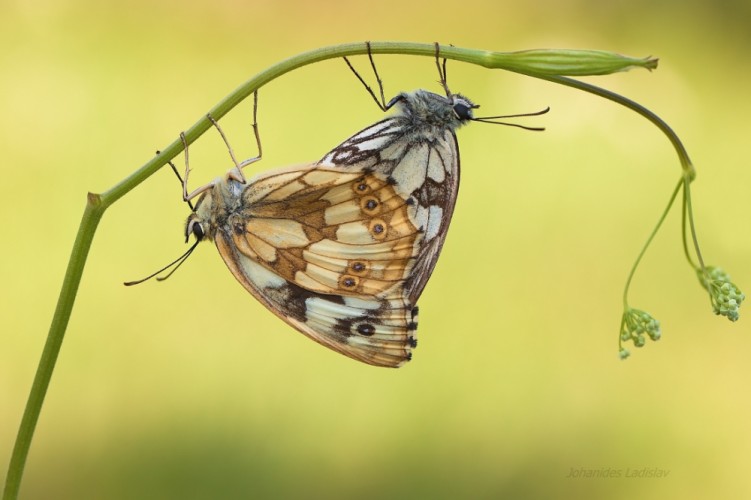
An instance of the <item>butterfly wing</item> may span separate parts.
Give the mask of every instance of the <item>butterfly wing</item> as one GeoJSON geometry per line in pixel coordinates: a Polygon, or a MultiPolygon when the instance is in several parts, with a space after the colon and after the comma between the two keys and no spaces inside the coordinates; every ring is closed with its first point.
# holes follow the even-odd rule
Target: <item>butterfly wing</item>
{"type": "Polygon", "coordinates": [[[374,175],[392,185],[395,191],[407,204],[410,221],[423,235],[410,274],[405,279],[405,291],[411,303],[416,303],[433,271],[443,245],[453,213],[457,197],[460,177],[458,145],[453,130],[446,127],[415,128],[407,117],[397,116],[377,123],[356,134],[326,155],[319,163],[345,169],[371,169],[374,175]]]}
{"type": "Polygon", "coordinates": [[[453,132],[417,134],[402,117],[392,117],[367,128],[330,152],[318,164],[270,171],[250,179],[242,194],[241,203],[215,235],[216,244],[228,267],[245,288],[282,319],[321,344],[360,361],[380,366],[399,366],[411,358],[411,350],[416,344],[417,300],[435,266],[453,210],[458,186],[458,155],[453,132]]]}

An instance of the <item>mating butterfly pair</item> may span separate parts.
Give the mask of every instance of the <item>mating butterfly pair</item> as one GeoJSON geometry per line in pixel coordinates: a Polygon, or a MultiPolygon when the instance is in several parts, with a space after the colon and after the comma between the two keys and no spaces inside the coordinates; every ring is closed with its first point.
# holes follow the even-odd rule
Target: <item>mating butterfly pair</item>
{"type": "MultiPolygon", "coordinates": [[[[440,46],[436,44],[436,64],[446,96],[422,90],[399,94],[386,104],[381,83],[369,49],[368,56],[380,88],[380,101],[347,60],[349,66],[384,112],[395,107],[395,114],[360,131],[310,165],[273,170],[245,179],[242,168],[262,158],[256,117],[257,93],[255,97],[253,126],[260,156],[238,163],[227,142],[235,167],[223,177],[188,194],[188,149],[183,135],[186,165],[182,196],[187,201],[201,195],[186,225],[186,240],[192,233],[197,241],[175,264],[180,265],[202,239],[213,240],[230,271],[251,294],[281,319],[317,342],[354,359],[377,366],[397,367],[410,360],[417,343],[417,302],[433,270],[445,240],[457,197],[459,182],[459,156],[455,130],[468,121],[499,123],[497,119],[546,113],[473,118],[474,105],[469,99],[449,91],[446,81],[446,60],[440,65],[440,46]]],[[[209,116],[223,138],[227,141],[217,123],[209,116]]]]}

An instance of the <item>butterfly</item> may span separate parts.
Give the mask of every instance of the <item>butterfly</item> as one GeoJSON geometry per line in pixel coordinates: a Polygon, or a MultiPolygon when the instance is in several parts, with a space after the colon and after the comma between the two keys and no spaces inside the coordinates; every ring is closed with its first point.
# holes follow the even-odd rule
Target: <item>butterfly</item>
{"type": "Polygon", "coordinates": [[[356,360],[376,366],[398,367],[409,361],[417,344],[418,302],[443,248],[457,198],[460,174],[460,160],[455,130],[470,121],[491,121],[499,117],[474,118],[473,110],[479,106],[460,94],[451,94],[445,82],[445,59],[441,68],[436,44],[436,62],[446,96],[423,90],[401,93],[386,103],[372,56],[368,54],[381,90],[381,102],[348,61],[344,59],[383,110],[394,110],[393,114],[359,131],[312,164],[266,171],[246,180],[242,168],[262,158],[254,106],[254,129],[260,155],[238,164],[220,127],[209,115],[229,149],[236,166],[223,177],[188,194],[188,149],[183,135],[186,165],[183,196],[186,201],[199,197],[185,227],[186,241],[192,234],[197,242],[180,259],[184,260],[200,241],[213,240],[227,267],[244,288],[279,318],[320,344],[356,360]]]}

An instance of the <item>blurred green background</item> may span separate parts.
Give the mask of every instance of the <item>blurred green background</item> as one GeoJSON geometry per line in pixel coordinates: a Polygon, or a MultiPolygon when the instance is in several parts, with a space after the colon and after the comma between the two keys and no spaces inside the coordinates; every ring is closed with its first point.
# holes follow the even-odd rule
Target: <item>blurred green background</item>
{"type": "MultiPolygon", "coordinates": [[[[188,212],[173,173],[162,170],[111,208],[100,226],[31,451],[21,492],[28,499],[321,497],[530,498],[683,498],[751,496],[746,467],[751,459],[750,335],[748,309],[736,325],[713,315],[707,298],[682,256],[677,211],[671,215],[635,278],[631,302],[662,320],[663,337],[620,363],[616,352],[622,288],[630,266],[679,177],[679,164],[666,137],[634,113],[592,96],[525,77],[449,62],[450,87],[475,99],[488,114],[531,112],[549,105],[552,113],[530,122],[548,127],[543,134],[477,124],[459,131],[463,170],[461,193],[445,250],[421,301],[420,344],[411,363],[399,370],[374,369],[330,352],[291,330],[256,302],[234,280],[211,245],[203,245],[171,280],[126,289],[121,282],[141,278],[184,250],[181,233],[188,212]],[[569,479],[570,469],[669,470],[667,478],[569,479]]],[[[459,46],[499,50],[551,47],[605,49],[637,56],[660,56],[660,69],[587,79],[638,100],[668,121],[683,139],[699,172],[693,191],[700,239],[707,262],[725,267],[742,290],[751,287],[748,144],[751,4],[746,1],[689,1],[397,2],[147,1],[123,2],[7,0],[0,5],[0,134],[4,204],[0,305],[0,468],[4,471],[46,334],[87,191],[102,192],[135,170],[244,80],[281,59],[324,45],[369,39],[452,43],[459,46]]],[[[346,137],[383,116],[341,61],[328,61],[290,73],[261,90],[259,116],[265,158],[257,169],[316,160],[346,137]]],[[[403,56],[377,56],[387,95],[420,87],[439,91],[433,60],[403,56]]],[[[230,163],[218,135],[209,133],[191,148],[194,187],[224,173],[230,163]]],[[[249,101],[228,115],[222,124],[240,157],[254,156],[249,101]]],[[[365,57],[354,61],[370,78],[365,57]]]]}

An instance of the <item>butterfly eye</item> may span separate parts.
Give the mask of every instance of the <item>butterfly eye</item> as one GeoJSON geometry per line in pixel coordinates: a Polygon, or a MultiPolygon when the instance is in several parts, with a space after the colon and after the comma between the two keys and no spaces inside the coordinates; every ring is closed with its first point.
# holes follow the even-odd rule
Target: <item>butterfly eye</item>
{"type": "Polygon", "coordinates": [[[472,111],[472,107],[462,102],[458,102],[453,105],[454,112],[459,120],[471,120],[473,117],[472,111]]]}
{"type": "Polygon", "coordinates": [[[451,95],[452,106],[455,116],[462,121],[473,120],[474,118],[472,110],[479,107],[479,105],[474,104],[467,98],[459,94],[451,95]]]}
{"type": "Polygon", "coordinates": [[[185,235],[187,241],[191,233],[194,235],[197,241],[201,241],[205,237],[205,233],[203,228],[199,220],[193,215],[191,215],[188,220],[186,224],[185,235]]]}

